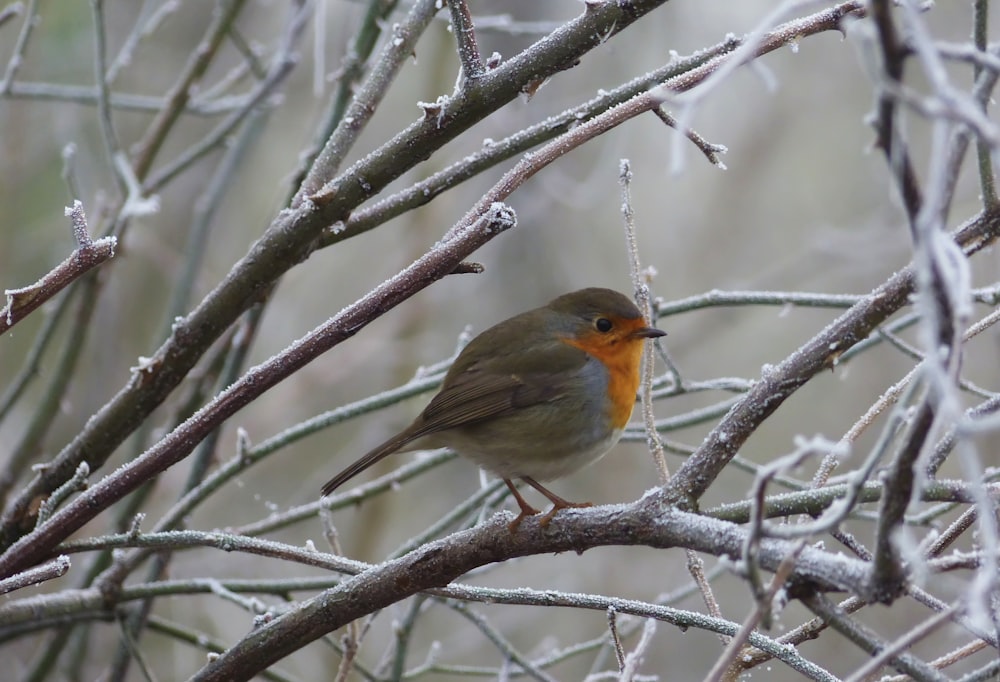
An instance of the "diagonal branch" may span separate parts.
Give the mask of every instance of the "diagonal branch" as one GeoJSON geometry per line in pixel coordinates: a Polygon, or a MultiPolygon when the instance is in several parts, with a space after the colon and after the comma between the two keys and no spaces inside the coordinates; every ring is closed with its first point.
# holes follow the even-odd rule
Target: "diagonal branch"
{"type": "MultiPolygon", "coordinates": [[[[231,415],[323,353],[354,335],[372,320],[435,281],[451,273],[463,258],[497,235],[514,226],[516,221],[513,212],[503,204],[493,204],[480,214],[473,214],[454,228],[454,234],[402,271],[271,359],[251,369],[239,380],[139,457],[110,474],[58,512],[48,521],[10,547],[0,558],[0,576],[27,568],[44,556],[49,550],[109,506],[189,454],[196,445],[231,415]]],[[[135,373],[140,382],[147,369],[139,368],[135,373]]]]}

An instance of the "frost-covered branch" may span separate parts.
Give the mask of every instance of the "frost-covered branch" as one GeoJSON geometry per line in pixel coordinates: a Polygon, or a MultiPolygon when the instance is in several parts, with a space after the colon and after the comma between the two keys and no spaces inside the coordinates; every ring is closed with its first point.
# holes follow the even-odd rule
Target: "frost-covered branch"
{"type": "Polygon", "coordinates": [[[73,207],[66,207],[65,214],[70,218],[77,247],[70,256],[34,284],[24,287],[5,290],[6,304],[0,311],[0,335],[18,323],[43,304],[92,269],[111,259],[114,255],[117,240],[113,237],[104,237],[93,241],[90,237],[83,207],[81,201],[75,201],[73,207]]]}

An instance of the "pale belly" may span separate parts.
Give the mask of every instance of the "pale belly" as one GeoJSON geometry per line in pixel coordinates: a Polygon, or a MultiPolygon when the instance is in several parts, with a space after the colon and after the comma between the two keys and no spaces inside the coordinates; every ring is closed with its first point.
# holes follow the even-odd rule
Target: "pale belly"
{"type": "Polygon", "coordinates": [[[509,479],[528,477],[540,482],[549,481],[563,477],[595,462],[607,453],[620,439],[623,430],[616,430],[603,437],[577,432],[570,434],[550,434],[545,437],[534,439],[518,437],[490,437],[480,429],[476,434],[467,434],[461,431],[442,432],[428,439],[436,447],[444,446],[451,447],[468,459],[499,477],[509,479]]]}

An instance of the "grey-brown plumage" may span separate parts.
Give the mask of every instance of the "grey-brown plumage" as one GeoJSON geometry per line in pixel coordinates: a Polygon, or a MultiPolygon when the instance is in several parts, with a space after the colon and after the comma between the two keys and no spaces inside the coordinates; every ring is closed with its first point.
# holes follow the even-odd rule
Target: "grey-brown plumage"
{"type": "MultiPolygon", "coordinates": [[[[376,462],[400,449],[450,447],[507,481],[512,490],[511,478],[522,478],[562,507],[570,504],[541,487],[537,481],[561,477],[603,455],[617,441],[634,401],[643,339],[664,334],[659,330],[645,327],[639,310],[628,298],[610,289],[590,288],[562,296],[547,305],[510,318],[481,333],[463,349],[444,378],[441,389],[410,426],[372,450],[331,479],[321,488],[324,496],[376,462]],[[609,377],[607,361],[622,358],[628,365],[625,371],[631,374],[624,389],[609,377]],[[623,410],[609,411],[609,391],[629,391],[623,424],[611,424],[623,410]],[[593,415],[593,419],[579,419],[579,415],[593,415]]],[[[536,513],[514,490],[523,512],[536,513]]]]}

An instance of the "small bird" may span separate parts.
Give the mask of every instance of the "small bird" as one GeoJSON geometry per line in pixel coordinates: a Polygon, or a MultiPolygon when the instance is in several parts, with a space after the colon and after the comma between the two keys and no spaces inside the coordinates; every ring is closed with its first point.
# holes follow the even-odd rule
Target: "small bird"
{"type": "Polygon", "coordinates": [[[439,392],[410,426],[360,458],[322,486],[322,495],[327,495],[374,463],[399,450],[449,447],[505,481],[521,511],[509,527],[515,533],[523,518],[541,513],[525,500],[511,481],[519,478],[550,500],[554,506],[540,521],[544,528],[559,509],[591,505],[570,503],[538,483],[563,477],[599,459],[617,443],[631,416],[640,379],[640,365],[645,340],[666,335],[662,330],[646,326],[642,313],[627,296],[606,288],[587,288],[558,297],[546,305],[509,318],[479,334],[460,352],[444,379],[439,392]]]}

